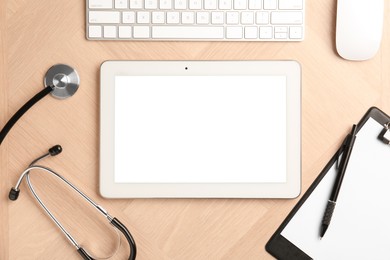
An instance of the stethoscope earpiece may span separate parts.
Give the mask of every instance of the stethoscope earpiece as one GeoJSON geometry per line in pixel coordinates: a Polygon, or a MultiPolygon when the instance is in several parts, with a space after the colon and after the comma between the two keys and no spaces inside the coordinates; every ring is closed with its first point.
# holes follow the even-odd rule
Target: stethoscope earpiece
{"type": "Polygon", "coordinates": [[[17,200],[19,196],[20,190],[16,190],[15,188],[11,188],[10,192],[9,193],[9,199],[13,201],[17,200]]]}
{"type": "Polygon", "coordinates": [[[51,67],[47,72],[44,79],[44,86],[46,87],[50,86],[53,89],[51,93],[55,98],[64,99],[74,95],[79,88],[80,80],[79,76],[76,70],[68,65],[62,64],[58,64],[51,67]]]}
{"type": "Polygon", "coordinates": [[[55,156],[61,153],[62,151],[62,147],[60,145],[56,145],[54,146],[48,150],[50,155],[53,156],[55,156]]]}

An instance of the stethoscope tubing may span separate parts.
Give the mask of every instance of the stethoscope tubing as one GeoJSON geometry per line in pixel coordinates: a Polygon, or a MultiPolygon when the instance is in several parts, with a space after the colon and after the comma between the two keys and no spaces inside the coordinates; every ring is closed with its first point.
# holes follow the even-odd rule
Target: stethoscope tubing
{"type": "Polygon", "coordinates": [[[53,88],[52,86],[47,86],[33,97],[18,110],[11,118],[6,124],[3,128],[0,133],[0,146],[3,141],[8,133],[17,121],[35,104],[51,92],[52,92],[53,88]]]}

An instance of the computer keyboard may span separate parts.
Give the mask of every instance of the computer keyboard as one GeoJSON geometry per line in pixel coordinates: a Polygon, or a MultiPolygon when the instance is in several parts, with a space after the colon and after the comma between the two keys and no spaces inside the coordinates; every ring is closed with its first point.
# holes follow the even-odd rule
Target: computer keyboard
{"type": "Polygon", "coordinates": [[[86,0],[86,34],[88,40],[138,40],[145,41],[154,40],[161,41],[173,40],[196,41],[300,41],[304,40],[305,0],[86,0]]]}

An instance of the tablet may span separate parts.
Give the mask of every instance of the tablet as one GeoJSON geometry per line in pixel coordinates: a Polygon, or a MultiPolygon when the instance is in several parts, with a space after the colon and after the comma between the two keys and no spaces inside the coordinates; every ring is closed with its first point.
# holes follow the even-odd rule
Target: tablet
{"type": "Polygon", "coordinates": [[[100,191],[103,196],[109,198],[165,198],[169,197],[194,198],[293,198],[299,195],[301,183],[301,67],[296,61],[107,61],[101,65],[100,156],[100,191]]]}

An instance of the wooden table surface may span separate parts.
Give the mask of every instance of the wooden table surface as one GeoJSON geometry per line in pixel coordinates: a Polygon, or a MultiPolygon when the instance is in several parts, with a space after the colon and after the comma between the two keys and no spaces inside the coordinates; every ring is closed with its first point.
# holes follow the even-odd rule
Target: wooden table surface
{"type": "MultiPolygon", "coordinates": [[[[81,87],[75,96],[64,101],[48,97],[42,101],[17,123],[1,146],[0,155],[0,259],[79,259],[79,255],[53,223],[46,216],[27,190],[26,183],[21,186],[22,191],[18,202],[10,202],[7,198],[10,187],[14,186],[21,172],[35,158],[57,143],[63,146],[64,152],[57,157],[48,159],[42,163],[56,169],[126,224],[135,237],[138,247],[138,259],[273,259],[264,249],[265,244],[298,200],[230,199],[158,199],[108,200],[101,197],[98,190],[99,136],[99,67],[104,60],[233,60],[294,59],[302,64],[302,194],[306,190],[336,150],[353,123],[357,123],[370,106],[376,106],[390,114],[390,22],[389,2],[385,1],[386,8],[382,46],[375,58],[362,62],[351,62],[340,59],[335,49],[336,0],[306,0],[306,36],[304,41],[299,43],[189,42],[116,42],[86,41],[85,36],[85,0],[56,1],[52,0],[0,0],[0,127],[4,125],[7,119],[36,92],[42,89],[42,79],[48,68],[57,63],[65,63],[77,68],[81,78],[81,87]]],[[[117,244],[114,229],[104,222],[103,218],[62,185],[46,175],[35,174],[32,180],[45,201],[78,241],[97,255],[107,255],[114,251],[117,244]]],[[[122,240],[122,246],[114,259],[125,259],[128,251],[126,243],[122,240]]]]}

